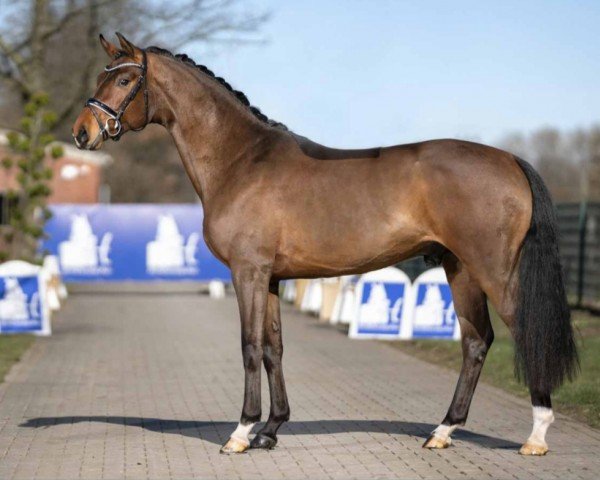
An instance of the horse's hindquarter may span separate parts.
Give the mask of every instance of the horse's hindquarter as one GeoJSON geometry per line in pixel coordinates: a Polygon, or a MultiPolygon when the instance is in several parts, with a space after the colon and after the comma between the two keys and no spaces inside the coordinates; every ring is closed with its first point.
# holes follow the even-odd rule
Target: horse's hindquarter
{"type": "MultiPolygon", "coordinates": [[[[448,140],[425,142],[419,156],[428,211],[431,218],[432,235],[465,262],[470,260],[471,252],[467,249],[477,250],[476,255],[481,259],[496,257],[495,250],[509,246],[518,250],[530,223],[531,215],[531,191],[525,175],[511,154],[494,148],[469,142],[448,140]]],[[[512,261],[516,253],[501,252],[507,260],[512,261]]]]}
{"type": "Polygon", "coordinates": [[[524,173],[511,154],[491,147],[463,141],[438,141],[425,144],[420,155],[421,170],[426,191],[427,212],[430,217],[431,235],[454,254],[487,295],[498,311],[502,311],[511,300],[517,284],[518,275],[514,275],[523,241],[531,223],[532,203],[531,189],[524,173]]]}

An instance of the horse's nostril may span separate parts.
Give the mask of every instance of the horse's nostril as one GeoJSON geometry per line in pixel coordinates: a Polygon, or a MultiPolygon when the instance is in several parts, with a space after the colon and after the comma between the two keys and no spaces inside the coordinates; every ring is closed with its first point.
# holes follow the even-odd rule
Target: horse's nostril
{"type": "Polygon", "coordinates": [[[76,138],[78,145],[82,147],[86,145],[89,139],[88,133],[84,127],[81,127],[78,133],[76,138]]]}

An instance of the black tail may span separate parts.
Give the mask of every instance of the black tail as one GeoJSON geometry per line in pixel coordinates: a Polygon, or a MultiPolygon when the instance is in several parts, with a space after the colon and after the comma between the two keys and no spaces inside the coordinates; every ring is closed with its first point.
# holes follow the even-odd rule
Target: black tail
{"type": "Polygon", "coordinates": [[[557,222],[556,213],[549,193],[541,177],[528,162],[517,158],[518,163],[527,178],[531,188],[533,202],[531,224],[523,242],[520,259],[518,296],[515,323],[515,374],[526,383],[532,392],[548,394],[561,385],[565,378],[571,379],[577,374],[579,367],[578,357],[571,324],[570,311],[567,301],[558,248],[557,222]]]}

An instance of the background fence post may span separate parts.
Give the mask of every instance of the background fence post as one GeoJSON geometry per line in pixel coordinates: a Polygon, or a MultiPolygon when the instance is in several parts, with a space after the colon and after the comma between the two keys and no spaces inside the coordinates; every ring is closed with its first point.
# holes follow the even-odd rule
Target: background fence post
{"type": "Polygon", "coordinates": [[[578,257],[577,290],[577,302],[576,304],[577,308],[582,308],[583,303],[585,268],[585,250],[586,244],[587,222],[587,201],[583,200],[580,204],[579,217],[579,234],[578,257]]]}

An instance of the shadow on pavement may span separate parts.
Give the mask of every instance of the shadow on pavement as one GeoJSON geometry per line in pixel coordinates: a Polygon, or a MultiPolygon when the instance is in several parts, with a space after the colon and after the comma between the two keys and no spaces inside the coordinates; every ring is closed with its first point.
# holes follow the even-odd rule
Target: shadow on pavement
{"type": "MultiPolygon", "coordinates": [[[[36,428],[47,428],[60,425],[90,422],[94,422],[143,428],[155,432],[177,434],[200,439],[219,445],[225,442],[237,425],[237,422],[212,421],[174,420],[164,419],[117,416],[64,416],[60,417],[41,417],[29,419],[19,427],[36,428]]],[[[377,420],[313,420],[309,421],[292,421],[283,425],[279,431],[279,435],[321,435],[352,432],[360,432],[379,433],[427,438],[431,432],[437,425],[416,422],[377,420]]],[[[453,435],[453,439],[476,444],[483,447],[499,449],[518,449],[521,445],[508,440],[458,429],[453,435]]],[[[259,429],[255,427],[254,432],[259,429]]]]}

